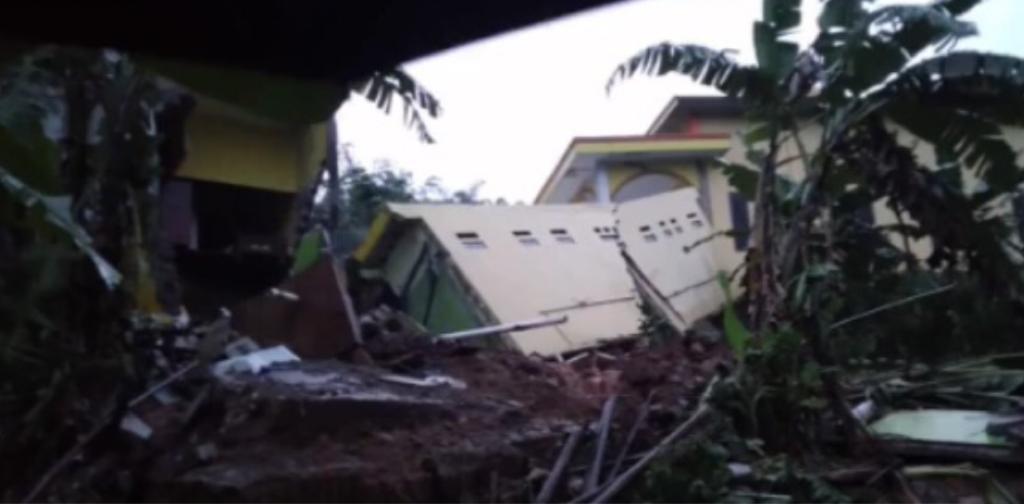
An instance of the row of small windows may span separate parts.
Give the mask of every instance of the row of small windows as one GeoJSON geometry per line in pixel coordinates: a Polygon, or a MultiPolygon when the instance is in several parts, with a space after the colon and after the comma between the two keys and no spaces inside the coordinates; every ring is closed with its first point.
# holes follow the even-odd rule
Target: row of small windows
{"type": "MultiPolygon", "coordinates": [[[[457,238],[467,249],[485,249],[488,247],[477,232],[459,232],[455,234],[457,238]]],[[[541,244],[539,239],[529,230],[513,230],[512,234],[520,244],[530,247],[537,246],[541,244]]],[[[574,244],[577,242],[565,228],[554,228],[549,230],[551,237],[555,242],[563,244],[574,244]]],[[[594,232],[600,239],[608,241],[615,241],[618,237],[618,232],[612,227],[595,227],[594,232]]]]}
{"type": "MultiPolygon", "coordinates": [[[[656,230],[650,225],[641,225],[639,230],[644,240],[648,242],[657,242],[659,232],[666,237],[671,237],[677,234],[683,234],[684,229],[677,218],[673,217],[666,220],[658,221],[656,230]]],[[[460,232],[455,235],[465,247],[471,249],[486,249],[487,245],[476,232],[460,232]]],[[[542,242],[528,230],[513,230],[512,234],[520,244],[528,247],[539,246],[542,242]]],[[[549,230],[551,237],[555,242],[565,244],[576,244],[575,240],[565,228],[554,228],[549,230]]],[[[601,240],[614,241],[619,238],[618,232],[614,227],[604,226],[597,226],[592,229],[601,240]]],[[[686,213],[686,219],[691,227],[701,228],[705,225],[697,212],[686,213]]]]}
{"type": "MultiPolygon", "coordinates": [[[[638,229],[645,242],[657,242],[659,234],[667,238],[684,234],[684,229],[680,220],[688,222],[689,226],[698,229],[703,228],[705,224],[698,212],[688,212],[683,219],[674,217],[658,221],[656,225],[641,225],[638,229]]],[[[748,201],[738,193],[729,193],[729,203],[736,250],[745,250],[749,245],[750,222],[748,206],[748,201]]],[[[477,232],[459,232],[455,235],[466,249],[486,249],[487,245],[477,232]]],[[[528,230],[513,230],[512,234],[522,246],[532,247],[541,245],[541,241],[528,230]]],[[[575,244],[576,241],[565,228],[553,228],[548,231],[555,242],[563,244],[575,244]]],[[[594,226],[593,231],[601,240],[616,241],[619,237],[617,230],[609,226],[594,226]]],[[[864,212],[866,220],[873,220],[873,215],[868,206],[864,212]]]]}
{"type": "MultiPolygon", "coordinates": [[[[653,225],[643,225],[638,228],[645,242],[657,242],[659,233],[668,238],[676,235],[680,235],[684,233],[684,229],[677,218],[673,217],[666,220],[660,220],[657,224],[657,229],[652,228],[653,225]]],[[[694,212],[686,213],[686,219],[691,227],[700,229],[705,225],[698,213],[694,212]]]]}

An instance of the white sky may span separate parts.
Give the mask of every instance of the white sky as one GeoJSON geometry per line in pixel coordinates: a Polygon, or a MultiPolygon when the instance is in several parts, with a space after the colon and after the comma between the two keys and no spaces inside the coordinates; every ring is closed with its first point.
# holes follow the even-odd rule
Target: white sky
{"type": "MultiPolygon", "coordinates": [[[[481,197],[530,203],[573,137],[642,134],[669,99],[676,95],[715,94],[681,77],[635,78],[617,86],[609,96],[603,86],[615,66],[648,45],[664,41],[702,44],[717,48],[738,50],[740,60],[752,61],[751,24],[760,14],[761,0],[632,0],[480,41],[408,63],[404,68],[440,100],[444,114],[427,124],[437,143],[430,145],[419,143],[416,133],[403,127],[400,110],[388,117],[360,97],[354,97],[338,111],[340,141],[349,144],[353,158],[367,166],[380,159],[390,160],[395,167],[412,172],[418,183],[437,175],[449,190],[466,188],[482,180],[481,197]]],[[[1024,18],[1024,0],[987,0],[966,18],[977,23],[982,35],[960,47],[1024,55],[1024,35],[1017,35],[1018,25],[1024,18]]],[[[812,38],[820,0],[804,0],[804,28],[797,38],[805,44],[812,38]]]]}

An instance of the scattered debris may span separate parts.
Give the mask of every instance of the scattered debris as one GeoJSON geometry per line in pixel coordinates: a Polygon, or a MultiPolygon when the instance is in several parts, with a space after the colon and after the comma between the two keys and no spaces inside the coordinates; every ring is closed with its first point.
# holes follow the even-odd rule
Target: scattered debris
{"type": "Polygon", "coordinates": [[[276,363],[293,362],[301,360],[284,345],[278,345],[273,347],[260,350],[221,361],[213,365],[212,370],[214,374],[222,376],[229,373],[249,373],[256,374],[276,363]]]}
{"type": "MultiPolygon", "coordinates": [[[[154,346],[164,368],[118,419],[121,431],[135,441],[131,452],[108,455],[107,465],[143,463],[125,485],[138,499],[221,500],[449,500],[609,502],[636,498],[633,492],[655,480],[640,476],[679,456],[710,464],[682,495],[778,501],[797,497],[840,500],[833,486],[888,486],[888,498],[925,501],[934,496],[933,480],[963,477],[980,485],[977,495],[1012,496],[1016,488],[1002,484],[1003,475],[980,464],[993,462],[1022,464],[1019,434],[1024,418],[1014,410],[1024,388],[1024,371],[999,358],[928,368],[866,370],[844,384],[853,416],[865,425],[866,443],[878,452],[867,460],[824,460],[811,471],[763,454],[759,440],[727,441],[735,433],[713,391],[727,386],[733,356],[712,324],[700,323],[701,334],[659,340],[626,340],[550,360],[433,336],[399,311],[382,307],[360,318],[364,361],[351,352],[332,359],[305,359],[282,343],[261,349],[256,340],[233,330],[229,311],[210,324],[191,329],[176,328],[165,337],[191,345],[154,346]],[[974,463],[979,465],[908,465],[919,460],[974,463]]],[[[91,451],[83,443],[39,486],[41,493],[57,481],[56,495],[99,476],[73,462],[91,451]]]]}

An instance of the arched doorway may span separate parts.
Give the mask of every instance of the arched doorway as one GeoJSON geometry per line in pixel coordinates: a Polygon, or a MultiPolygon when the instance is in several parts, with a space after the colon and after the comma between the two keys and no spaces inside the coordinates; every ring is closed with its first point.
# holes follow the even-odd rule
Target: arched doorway
{"type": "Polygon", "coordinates": [[[691,185],[688,181],[675,175],[663,172],[644,172],[633,177],[624,182],[613,194],[612,201],[617,202],[624,202],[670,191],[691,185]]]}

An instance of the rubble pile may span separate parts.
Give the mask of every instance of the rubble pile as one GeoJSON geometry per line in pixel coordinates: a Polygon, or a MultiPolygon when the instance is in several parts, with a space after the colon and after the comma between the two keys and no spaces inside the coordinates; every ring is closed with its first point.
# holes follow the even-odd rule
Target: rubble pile
{"type": "Polygon", "coordinates": [[[844,393],[866,436],[850,455],[839,436],[814,440],[817,451],[798,455],[770,452],[734,422],[743,420],[718,395],[737,374],[730,349],[711,332],[661,340],[637,339],[550,360],[462,341],[436,340],[400,312],[382,308],[362,318],[362,344],[338,357],[302,358],[283,345],[263,347],[229,328],[228,315],[205,326],[166,332],[174,341],[152,348],[162,365],[144,392],[127,403],[122,415],[83,440],[37,484],[45,498],[203,501],[373,501],[606,502],[610,500],[825,500],[858,499],[1014,502],[1023,489],[1011,469],[1023,465],[1024,373],[1020,355],[993,356],[932,368],[913,366],[897,370],[892,363],[848,364],[853,371],[844,382],[844,393]]]}
{"type": "MultiPolygon", "coordinates": [[[[283,345],[261,348],[249,338],[227,329],[224,320],[181,333],[177,345],[186,348],[166,355],[168,372],[153,380],[149,395],[132,402],[113,439],[97,439],[60,472],[44,494],[74,498],[86,486],[104,496],[131,500],[360,501],[434,501],[441,500],[520,501],[536,499],[567,434],[585,431],[579,453],[595,450],[602,412],[611,397],[619,406],[606,420],[606,472],[620,450],[625,461],[654,442],[686,413],[717,365],[727,361],[728,351],[719,346],[676,342],[655,348],[637,342],[581,353],[561,362],[530,357],[508,350],[475,347],[463,342],[435,342],[396,311],[364,320],[364,346],[339,358],[302,359],[283,345]],[[642,428],[634,428],[642,410],[642,428]]],[[[567,498],[589,469],[585,464],[565,468],[565,479],[549,492],[567,498]]]]}

